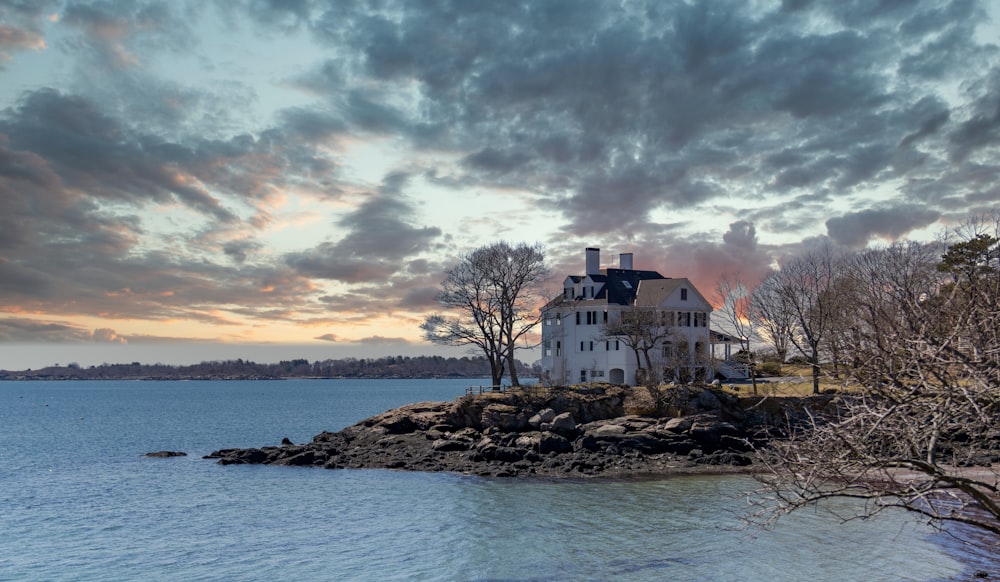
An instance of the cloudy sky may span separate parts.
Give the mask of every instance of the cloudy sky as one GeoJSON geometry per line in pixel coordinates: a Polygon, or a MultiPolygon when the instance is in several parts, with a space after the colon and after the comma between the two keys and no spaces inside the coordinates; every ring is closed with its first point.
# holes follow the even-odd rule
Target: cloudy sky
{"type": "Polygon", "coordinates": [[[419,339],[418,323],[433,309],[436,286],[458,254],[497,239],[543,243],[548,254],[554,293],[565,275],[583,272],[585,246],[600,246],[606,265],[621,252],[634,252],[636,267],[692,279],[708,294],[720,273],[739,271],[752,280],[781,257],[825,238],[851,249],[906,238],[924,240],[973,213],[1000,208],[1000,6],[972,0],[595,1],[243,0],[0,0],[0,368],[18,369],[55,363],[170,362],[242,357],[263,360],[436,352],[419,339]]]}

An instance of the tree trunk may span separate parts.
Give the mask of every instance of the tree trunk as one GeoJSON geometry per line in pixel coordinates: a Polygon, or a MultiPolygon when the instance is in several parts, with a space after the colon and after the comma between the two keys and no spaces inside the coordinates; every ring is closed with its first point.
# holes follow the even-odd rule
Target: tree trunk
{"type": "Polygon", "coordinates": [[[811,358],[813,382],[813,394],[820,394],[819,385],[820,369],[818,347],[815,343],[812,347],[812,358],[811,358]]]}
{"type": "Polygon", "coordinates": [[[490,359],[492,386],[497,387],[501,385],[504,372],[503,359],[496,357],[491,357],[490,359]]]}
{"type": "Polygon", "coordinates": [[[519,387],[519,379],[517,374],[515,358],[513,352],[512,352],[507,356],[510,379],[512,387],[519,387]]]}

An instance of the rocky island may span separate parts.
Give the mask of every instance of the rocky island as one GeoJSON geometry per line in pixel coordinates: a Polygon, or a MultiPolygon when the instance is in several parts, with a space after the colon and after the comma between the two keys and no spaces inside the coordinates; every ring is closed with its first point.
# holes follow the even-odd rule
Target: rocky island
{"type": "Polygon", "coordinates": [[[304,445],[284,440],[280,445],[257,448],[216,450],[205,457],[223,464],[257,464],[343,468],[381,468],[420,471],[444,471],[495,477],[630,477],[693,473],[750,471],[754,462],[753,447],[778,433],[806,408],[823,409],[834,397],[789,398],[739,397],[716,386],[677,386],[650,394],[647,389],[612,385],[591,385],[560,388],[526,387],[505,392],[467,395],[450,402],[410,404],[375,416],[337,432],[323,432],[304,445]]]}

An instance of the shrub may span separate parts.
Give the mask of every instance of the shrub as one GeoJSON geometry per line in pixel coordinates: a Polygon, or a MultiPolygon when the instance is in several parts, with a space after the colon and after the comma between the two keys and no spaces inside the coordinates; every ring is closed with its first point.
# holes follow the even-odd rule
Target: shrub
{"type": "Polygon", "coordinates": [[[764,376],[781,376],[781,363],[774,361],[768,361],[758,364],[757,369],[758,374],[764,376]]]}

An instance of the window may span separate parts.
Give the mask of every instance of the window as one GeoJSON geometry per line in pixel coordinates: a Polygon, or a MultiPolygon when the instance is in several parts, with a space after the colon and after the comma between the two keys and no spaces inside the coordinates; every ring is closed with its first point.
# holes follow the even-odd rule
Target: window
{"type": "Polygon", "coordinates": [[[555,355],[557,356],[561,356],[561,341],[556,341],[555,351],[555,355]]]}
{"type": "Polygon", "coordinates": [[[682,301],[686,301],[688,298],[688,291],[685,287],[680,290],[680,297],[682,301]]]}
{"type": "Polygon", "coordinates": [[[580,350],[581,352],[584,351],[585,342],[583,341],[581,341],[580,344],[580,350]]]}
{"type": "Polygon", "coordinates": [[[576,321],[576,325],[580,325],[581,321],[580,313],[578,310],[575,314],[576,321]]]}
{"type": "Polygon", "coordinates": [[[580,373],[580,381],[582,382],[586,382],[587,380],[587,371],[585,370],[581,370],[580,373]]]}
{"type": "Polygon", "coordinates": [[[603,323],[607,324],[606,323],[608,322],[608,313],[606,309],[603,313],[603,323]]]}
{"type": "Polygon", "coordinates": [[[573,300],[574,296],[573,288],[567,288],[565,289],[564,290],[564,298],[568,300],[573,300]]]}

